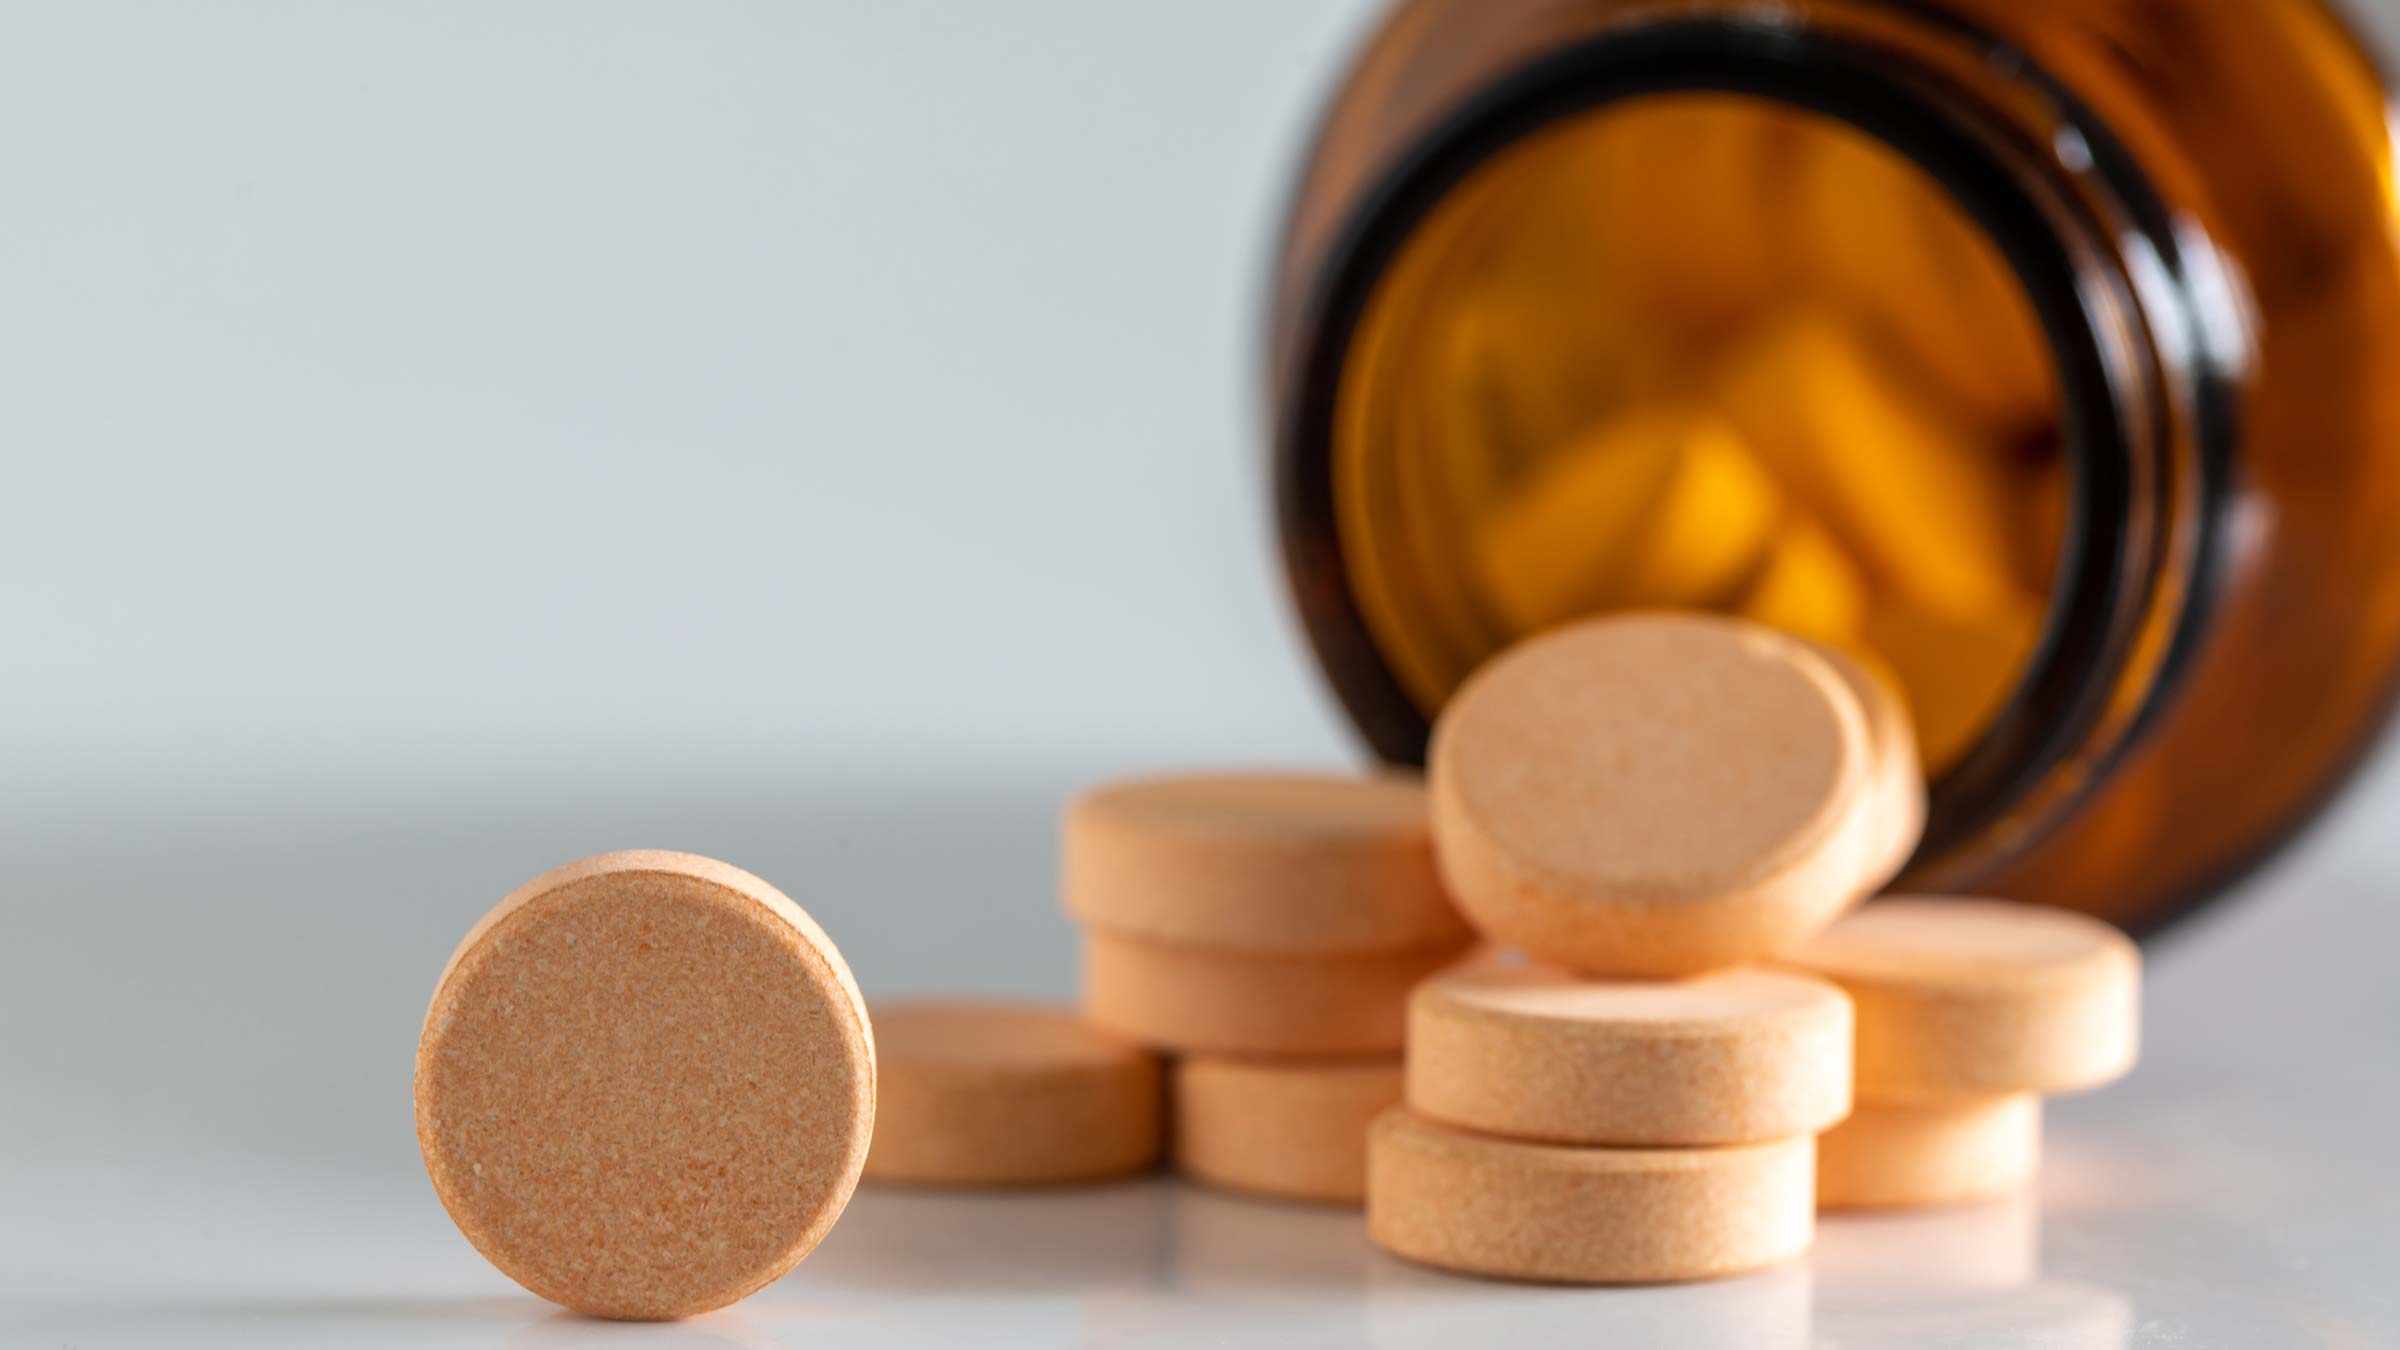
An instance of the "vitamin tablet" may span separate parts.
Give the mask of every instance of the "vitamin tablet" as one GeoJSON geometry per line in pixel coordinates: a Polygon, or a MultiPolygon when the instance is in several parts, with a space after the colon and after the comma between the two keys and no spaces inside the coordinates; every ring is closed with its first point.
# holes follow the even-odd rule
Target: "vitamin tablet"
{"type": "Polygon", "coordinates": [[[637,851],[601,855],[543,874],[506,898],[468,933],[438,982],[418,1050],[414,1084],[418,1138],[436,1193],[468,1240],[499,1269],[539,1296],[594,1316],[648,1320],[689,1315],[735,1302],[792,1268],[829,1230],[849,1199],[868,1149],[875,1108],[874,1055],[866,1008],[842,959],[819,926],[773,886],[726,864],[677,852],[637,851]]]}
{"type": "Polygon", "coordinates": [[[1781,962],[1831,979],[1850,994],[1857,1008],[1857,1096],[1878,1105],[1937,1103],[2004,1093],[2073,1091],[2110,1082],[2131,1068],[2138,1051],[2139,955],[2132,942],[2100,920],[2063,910],[1991,900],[1892,898],[1872,902],[1791,950],[1781,962]]]}
{"type": "Polygon", "coordinates": [[[1531,640],[1495,658],[1466,683],[1438,720],[1430,752],[1434,836],[1440,867],[1462,912],[1492,940],[1583,971],[1624,976],[1677,976],[1739,963],[1779,950],[1832,918],[1864,892],[1875,825],[1865,716],[1844,681],[1804,642],[1743,621],[1698,615],[1642,614],[1588,621],[1531,640]]]}
{"type": "Polygon", "coordinates": [[[1612,581],[1600,608],[1620,610],[1655,608],[1718,608],[1734,603],[1749,580],[1764,566],[1783,507],[1782,494],[1772,475],[1727,427],[1722,436],[1695,441],[1684,454],[1671,489],[1644,522],[1622,575],[1612,581]]]}
{"type": "Polygon", "coordinates": [[[1783,523],[1767,557],[1734,609],[1741,616],[1771,627],[1828,642],[1857,641],[1871,606],[1867,583],[1842,546],[1813,517],[1797,513],[1783,523]]]}
{"type": "Polygon", "coordinates": [[[1420,1116],[1521,1139],[1600,1145],[1703,1145],[1751,1142],[1820,1132],[1849,1111],[1853,1030],[1848,999],[1829,983],[1804,975],[1740,968],[1676,982],[1588,980],[1541,965],[1506,965],[1487,957],[1438,974],[1419,985],[1410,999],[1407,1050],[1407,1101],[1420,1116]]]}
{"type": "Polygon", "coordinates": [[[1840,296],[1864,327],[1884,337],[1905,382],[1924,385],[1967,424],[2000,435],[2056,420],[2057,396],[2047,343],[2021,283],[2004,258],[1946,196],[1930,193],[1919,169],[1878,142],[1851,135],[1812,138],[1795,171],[1794,233],[1829,275],[1821,282],[1826,294],[1840,296]]]}
{"type": "Polygon", "coordinates": [[[2041,1132],[2041,1098],[2030,1092],[1930,1106],[1862,1106],[1818,1140],[1818,1205],[1823,1209],[1920,1207],[1966,1202],[2013,1192],[2029,1184],[2039,1168],[2041,1132]]]}
{"type": "Polygon", "coordinates": [[[1927,400],[1838,314],[1800,310],[1744,343],[1729,359],[1717,382],[1717,404],[1785,485],[1833,531],[1882,596],[1950,614],[1980,614],[2018,600],[2008,474],[1977,428],[1927,400]]]}
{"type": "Polygon", "coordinates": [[[1150,1044],[1182,1050],[1242,1054],[1355,1054],[1397,1051],[1402,1045],[1407,992],[1419,979],[1458,958],[1458,950],[1445,947],[1331,956],[1296,957],[1167,945],[1087,930],[1083,950],[1083,1009],[1094,1024],[1150,1044]]]}
{"type": "Polygon", "coordinates": [[[1365,1195],[1367,1130],[1374,1117],[1401,1100],[1401,1065],[1398,1057],[1330,1058],[1254,1058],[1194,1056],[1178,1061],[1174,1075],[1174,1159],[1177,1170],[1195,1179],[1229,1189],[1293,1198],[1356,1203],[1365,1195]]]}
{"type": "Polygon", "coordinates": [[[1031,1004],[978,1002],[876,1004],[872,1010],[878,1045],[878,1104],[875,1136],[864,1169],[869,1180],[980,1185],[1039,1184],[1097,1179],[1140,1171],[1155,1163],[1162,1147],[1162,1070],[1155,1056],[1141,1046],[1088,1025],[1070,1010],[1031,1004]]]}
{"type": "Polygon", "coordinates": [[[1879,889],[1901,871],[1916,850],[1924,822],[1926,806],[1924,779],[1909,710],[1894,684],[1860,656],[1827,643],[1814,648],[1848,687],[1864,712],[1872,764],[1870,793],[1874,800],[1875,823],[1867,877],[1868,889],[1879,889]]]}
{"type": "Polygon", "coordinates": [[[1328,953],[1464,944],[1469,931],[1443,891],[1433,862],[1423,787],[1413,779],[1289,774],[1160,778],[1105,786],[1077,799],[1066,812],[1062,856],[1065,907],[1079,922],[1130,938],[1215,948],[1293,953],[1328,953]]]}
{"type": "Polygon", "coordinates": [[[1731,602],[1764,563],[1782,509],[1776,484],[1728,425],[1696,408],[1663,404],[1614,416],[1550,453],[1479,527],[1478,577],[1491,604],[1514,631],[1535,631],[1596,611],[1642,607],[1707,607],[1731,602]]]}
{"type": "Polygon", "coordinates": [[[1625,572],[1647,518],[1673,491],[1679,467],[1687,460],[1743,451],[1739,441],[1719,420],[1645,408],[1605,421],[1542,451],[1502,500],[1478,522],[1474,559],[1483,597],[1511,631],[1534,632],[1579,617],[1601,606],[1615,581],[1625,572]]]}
{"type": "Polygon", "coordinates": [[[1814,1139],[1808,1136],[1722,1148],[1660,1149],[1581,1148],[1513,1140],[1455,1130],[1398,1108],[1379,1117],[1370,1132],[1367,1219],[1372,1240],[1397,1255],[1435,1266],[1506,1278],[1584,1283],[1643,1283],[1708,1278],[1769,1266],[1804,1252],[1814,1235],[1814,1139]]]}

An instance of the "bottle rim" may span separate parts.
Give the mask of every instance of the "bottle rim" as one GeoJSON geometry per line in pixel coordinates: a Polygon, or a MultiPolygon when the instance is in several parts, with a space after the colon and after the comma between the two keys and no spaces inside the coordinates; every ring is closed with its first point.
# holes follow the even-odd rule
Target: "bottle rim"
{"type": "Polygon", "coordinates": [[[1274,429],[1276,511],[1285,565],[1309,638],[1338,695],[1374,751],[1392,762],[1422,764],[1431,724],[1382,656],[1350,587],[1336,523],[1331,453],[1336,410],[1352,344],[1383,278],[1439,204],[1493,157],[1563,121],[1648,95],[1718,93],[1752,96],[1835,119],[1866,133],[1925,171],[1999,249],[2032,306],[2057,374],[2069,502],[2058,571],[2039,638],[2008,700],[1966,756],[1929,786],[1928,826],[1909,884],[1955,884],[2028,844],[2094,789],[2166,704],[2201,644],[2221,586],[2240,342],[2198,296],[2214,251],[2178,224],[2128,151],[2094,114],[2023,55],[1947,16],[1930,16],[1940,40],[1971,45],[1979,67],[2007,80],[2042,122],[2013,121],[1933,67],[1880,42],[1787,12],[1742,11],[1640,19],[1608,27],[1535,58],[1477,91],[1418,139],[1371,185],[1341,225],[1299,316],[1288,397],[1274,429]]]}

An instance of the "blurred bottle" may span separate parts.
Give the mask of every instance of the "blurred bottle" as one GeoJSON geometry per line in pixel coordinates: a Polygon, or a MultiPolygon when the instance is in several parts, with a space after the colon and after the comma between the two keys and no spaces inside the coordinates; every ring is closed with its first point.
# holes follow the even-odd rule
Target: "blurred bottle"
{"type": "Polygon", "coordinates": [[[2188,909],[2296,831],[2372,742],[2400,668],[2400,307],[2384,87],[2352,35],[2318,1],[1818,0],[1415,0],[1397,7],[1361,53],[1324,118],[1283,237],[1269,347],[1278,511],[1291,581],[1316,650],[1365,737],[1391,761],[1420,760],[1431,717],[1478,663],[1525,633],[1607,609],[1690,605],[1741,613],[1852,648],[1896,681],[1914,709],[1934,786],[1927,840],[1908,882],[2052,899],[2143,930],[2188,909]]]}

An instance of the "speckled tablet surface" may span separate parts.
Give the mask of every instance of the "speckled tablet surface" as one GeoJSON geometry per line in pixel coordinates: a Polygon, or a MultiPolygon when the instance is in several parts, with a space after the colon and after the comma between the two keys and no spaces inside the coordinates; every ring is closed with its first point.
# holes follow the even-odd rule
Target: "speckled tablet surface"
{"type": "Polygon", "coordinates": [[[1795,973],[1743,968],[1677,981],[1596,980],[1547,966],[1482,957],[1430,977],[1411,995],[1407,1057],[1408,1101],[1417,1113],[1449,1123],[1520,1139],[1617,1146],[1689,1146],[1753,1142],[1820,1132],[1850,1109],[1853,1030],[1849,1000],[1829,982],[1795,973]]]}
{"type": "Polygon", "coordinates": [[[1023,1185],[1091,1180],[1141,1171],[1157,1162],[1164,1125],[1163,1072],[1157,1057],[1136,1043],[1089,1025],[1071,1009],[1040,1004],[986,1001],[893,1001],[873,1004],[879,1077],[876,1130],[864,1173],[869,1180],[958,1185],[1023,1185]]]}
{"type": "Polygon", "coordinates": [[[2041,1098],[2028,1092],[1932,1106],[1863,1106],[1819,1139],[1819,1205],[1821,1209],[1911,1208],[1971,1202],[2019,1190],[2031,1183],[2038,1170],[2041,1150],[2041,1098]]]}
{"type": "Polygon", "coordinates": [[[1867,889],[1881,840],[1865,714],[1844,680],[1804,642],[1740,620],[1681,614],[1639,614],[1587,621],[1526,641],[1483,666],[1454,697],[1437,722],[1428,763],[1437,859],[1454,898],[1473,924],[1497,943],[1591,973],[1641,977],[1677,976],[1746,962],[1781,949],[1845,910],[1867,889]]]}
{"type": "Polygon", "coordinates": [[[1918,744],[1907,704],[1888,679],[1854,654],[1820,641],[1810,645],[1852,692],[1864,714],[1870,754],[1870,791],[1875,822],[1864,888],[1870,891],[1884,887],[1909,862],[1919,842],[1926,811],[1926,791],[1918,744]]]}
{"type": "Polygon", "coordinates": [[[1184,1175],[1224,1188],[1280,1197],[1355,1204],[1365,1197],[1367,1131],[1374,1118],[1402,1098],[1401,1064],[1397,1055],[1347,1058],[1190,1056],[1177,1062],[1174,1077],[1174,1162],[1184,1175]]]}
{"type": "Polygon", "coordinates": [[[1859,1100],[1880,1105],[1942,1102],[2016,1092],[2056,1093],[2099,1086],[2128,1072],[2138,1055],[2140,955],[2131,941],[2101,920],[2055,908],[1991,900],[1894,896],[1872,902],[1786,953],[1779,962],[1829,978],[1852,996],[1858,1027],[1856,1077],[1859,1100]]]}
{"type": "Polygon", "coordinates": [[[1583,1148],[1509,1140],[1431,1123],[1402,1107],[1379,1116],[1370,1133],[1368,1220],[1372,1240],[1395,1254],[1433,1266],[1503,1278],[1578,1283],[1653,1283],[1723,1276],[1771,1265],[1805,1252],[1814,1235],[1814,1139],[1807,1136],[1767,1143],[1702,1149],[1583,1148]]]}
{"type": "Polygon", "coordinates": [[[1150,942],[1091,930],[1083,935],[1083,1012],[1095,1024],[1152,1045],[1187,1051],[1259,1054],[1353,1054],[1397,1051],[1403,1042],[1406,997],[1417,980],[1456,959],[1460,951],[1448,947],[1305,957],[1216,950],[1150,942]]]}
{"type": "Polygon", "coordinates": [[[737,868],[688,854],[640,850],[592,857],[542,875],[507,897],[469,932],[439,979],[418,1050],[415,1077],[417,1134],[436,1193],[468,1239],[502,1271],[541,1297],[599,1317],[648,1320],[690,1315],[737,1301],[790,1269],[829,1231],[851,1194],[869,1147],[875,1104],[874,1050],[865,1004],[841,957],[822,930],[776,888],[737,868]]]}
{"type": "Polygon", "coordinates": [[[1079,922],[1126,936],[1191,946],[1294,953],[1358,952],[1462,943],[1469,930],[1443,890],[1433,861],[1424,789],[1414,778],[1283,773],[1160,776],[1105,785],[1079,796],[1068,808],[1063,829],[1062,885],[1065,907],[1079,922]]]}

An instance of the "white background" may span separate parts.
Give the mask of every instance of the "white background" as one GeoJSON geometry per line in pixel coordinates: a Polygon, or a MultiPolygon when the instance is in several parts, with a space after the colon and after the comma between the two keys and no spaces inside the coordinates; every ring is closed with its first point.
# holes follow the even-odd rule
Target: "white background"
{"type": "MultiPolygon", "coordinates": [[[[458,933],[518,880],[602,848],[663,845],[723,855],[781,884],[822,920],[874,995],[946,989],[1064,993],[1073,947],[1048,890],[1056,803],[1091,776],[1175,763],[1340,763],[1355,753],[1291,628],[1268,535],[1254,364],[1265,260],[1286,175],[1328,77],[1374,7],[1365,0],[1176,4],[1089,0],[768,4],[10,5],[0,26],[0,1025],[0,1345],[429,1340],[548,1345],[604,1330],[551,1322],[464,1248],[424,1188],[408,1123],[408,1062],[429,984],[458,933]]],[[[2391,820],[2400,784],[2389,760],[2310,845],[2160,953],[2150,1066],[2119,1094],[2061,1108],[2044,1260],[2104,1294],[2104,1344],[2378,1344],[2400,1332],[2386,1278],[2400,1254],[2369,1202],[2392,1183],[2391,820]],[[2079,1158],[2157,1183],[2113,1211],[2056,1192],[2079,1158]]],[[[875,1262],[876,1241],[910,1249],[909,1200],[859,1210],[804,1272],[805,1290],[920,1293],[928,1323],[873,1323],[895,1340],[982,1327],[1031,1342],[1121,1339],[1066,1266],[1013,1275],[997,1305],[944,1303],[875,1262]]],[[[991,1237],[1111,1221],[1210,1229],[1229,1248],[1341,1253],[1314,1315],[1413,1281],[1357,1249],[1354,1224],[1153,1189],[1075,1209],[925,1213],[922,1228],[991,1237]]],[[[1790,1317],[1789,1278],[1718,1295],[1474,1308],[1590,1327],[1611,1308],[1790,1317]]],[[[1912,1332],[1841,1320],[1821,1270],[1803,1341],[1905,1344],[1912,1332]]],[[[1871,1267],[1923,1244],[1829,1237],[1871,1267]]],[[[766,1344],[814,1338],[796,1313],[743,1334],[766,1344]]],[[[2004,1313],[1982,1325],[1998,1343],[2032,1334],[2004,1313]]],[[[1344,1319],[1295,1343],[1357,1337],[1344,1319]]]]}

